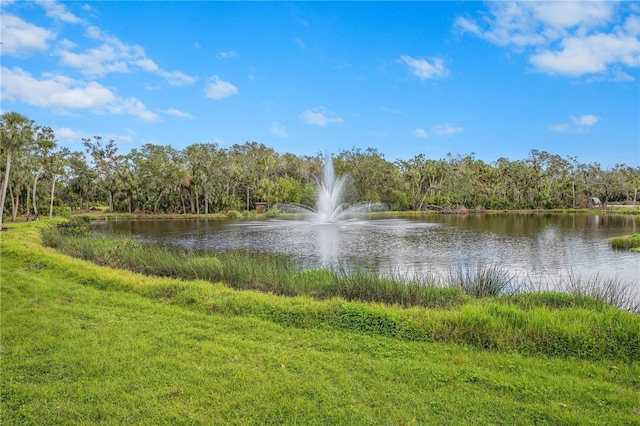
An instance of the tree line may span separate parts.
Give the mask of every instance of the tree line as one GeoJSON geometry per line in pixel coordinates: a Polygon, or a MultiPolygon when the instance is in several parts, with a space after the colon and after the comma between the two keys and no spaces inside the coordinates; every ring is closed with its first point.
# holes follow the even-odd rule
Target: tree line
{"type": "MultiPolygon", "coordinates": [[[[18,214],[36,218],[46,209],[51,216],[61,209],[89,209],[92,204],[107,204],[110,212],[130,212],[207,214],[227,210],[252,210],[259,201],[274,207],[281,202],[314,205],[317,182],[322,178],[322,167],[325,155],[303,156],[279,152],[260,143],[248,142],[226,148],[214,143],[194,143],[181,150],[162,145],[147,144],[126,154],[120,153],[116,141],[98,136],[83,139],[84,151],[73,151],[58,145],[53,129],[38,124],[18,112],[4,112],[0,118],[2,183],[0,213],[10,212],[13,221],[18,214]]],[[[431,159],[421,153],[407,160],[388,161],[374,148],[350,148],[333,155],[335,173],[350,176],[345,192],[345,202],[375,201],[386,203],[394,210],[420,210],[430,207],[514,209],[585,207],[593,196],[605,203],[638,200],[640,168],[619,164],[605,170],[597,163],[581,163],[576,156],[563,157],[543,151],[531,150],[527,158],[518,160],[500,158],[490,164],[475,158],[475,154],[446,156],[440,159],[431,159]]]]}

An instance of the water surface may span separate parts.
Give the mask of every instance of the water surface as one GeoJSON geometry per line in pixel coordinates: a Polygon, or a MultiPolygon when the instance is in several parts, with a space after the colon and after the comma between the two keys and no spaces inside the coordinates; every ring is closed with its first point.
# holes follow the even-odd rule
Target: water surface
{"type": "Polygon", "coordinates": [[[226,250],[241,249],[290,255],[306,267],[337,264],[370,268],[381,273],[392,271],[410,275],[436,271],[446,271],[459,266],[473,268],[479,265],[496,265],[511,271],[523,280],[544,284],[570,275],[612,277],[633,283],[640,290],[640,253],[611,249],[607,238],[639,232],[640,218],[629,216],[581,215],[533,213],[529,214],[481,215],[431,215],[418,219],[397,219],[351,220],[335,223],[322,223],[288,220],[225,221],[215,220],[111,220],[93,224],[97,231],[126,233],[145,243],[197,250],[226,250]]]}

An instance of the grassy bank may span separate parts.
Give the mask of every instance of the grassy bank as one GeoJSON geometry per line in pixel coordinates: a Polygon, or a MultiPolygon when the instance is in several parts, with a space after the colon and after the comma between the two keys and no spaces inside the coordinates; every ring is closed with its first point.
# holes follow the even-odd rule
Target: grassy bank
{"type": "Polygon", "coordinates": [[[2,234],[1,424],[449,424],[634,424],[640,420],[640,345],[640,317],[598,304],[576,307],[576,299],[567,295],[544,294],[515,298],[469,299],[453,307],[434,309],[392,307],[333,299],[318,302],[306,297],[283,297],[251,291],[236,291],[220,284],[153,277],[100,266],[41,247],[37,224],[9,224],[10,230],[2,234]]]}
{"type": "Polygon", "coordinates": [[[626,250],[630,250],[640,252],[640,234],[634,234],[626,236],[612,238],[610,241],[612,247],[618,249],[626,250]]]}
{"type": "MultiPolygon", "coordinates": [[[[520,293],[536,291],[535,284],[524,281],[519,277],[502,268],[489,265],[466,268],[460,267],[439,273],[435,272],[409,276],[403,275],[400,271],[381,277],[374,271],[351,268],[343,264],[316,270],[302,270],[295,260],[287,256],[241,251],[214,253],[191,252],[141,244],[126,236],[115,236],[111,234],[93,234],[87,218],[75,218],[70,221],[61,223],[54,227],[45,227],[42,231],[43,243],[69,255],[103,265],[154,275],[188,279],[202,279],[214,283],[223,282],[236,289],[253,290],[287,296],[306,296],[322,300],[339,297],[349,301],[374,302],[407,307],[449,308],[466,304],[471,297],[510,296],[512,303],[527,296],[520,293]]],[[[556,283],[554,287],[565,293],[572,294],[573,306],[588,307],[601,307],[606,304],[640,314],[640,299],[633,284],[615,278],[583,277],[573,275],[556,283]]]]}

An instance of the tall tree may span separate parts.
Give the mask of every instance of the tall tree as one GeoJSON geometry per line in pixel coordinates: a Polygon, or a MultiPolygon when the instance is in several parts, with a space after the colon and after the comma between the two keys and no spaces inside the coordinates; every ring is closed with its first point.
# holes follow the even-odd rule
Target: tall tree
{"type": "Polygon", "coordinates": [[[36,137],[29,154],[35,166],[34,168],[35,172],[33,182],[33,190],[32,194],[33,198],[32,203],[33,204],[34,216],[37,220],[39,216],[37,205],[37,186],[41,175],[50,161],[51,152],[56,146],[56,141],[53,130],[48,127],[44,127],[36,126],[35,131],[36,137]]]}
{"type": "Polygon", "coordinates": [[[2,224],[7,188],[10,175],[11,159],[13,152],[22,148],[31,143],[33,138],[32,121],[25,116],[16,112],[5,112],[0,119],[0,135],[2,142],[2,149],[6,158],[5,175],[2,182],[2,187],[0,195],[0,229],[2,228],[2,224]]]}
{"type": "Polygon", "coordinates": [[[53,217],[53,211],[55,192],[56,183],[59,177],[62,176],[65,170],[65,164],[70,153],[67,148],[63,148],[58,152],[52,155],[50,159],[49,165],[49,169],[48,173],[51,179],[50,206],[49,214],[49,218],[52,219],[53,217]]]}

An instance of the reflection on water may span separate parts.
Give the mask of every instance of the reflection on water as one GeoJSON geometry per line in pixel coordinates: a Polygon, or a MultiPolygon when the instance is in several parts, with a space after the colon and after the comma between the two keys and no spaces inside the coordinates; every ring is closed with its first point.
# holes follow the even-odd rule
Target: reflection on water
{"type": "Polygon", "coordinates": [[[640,289],[640,253],[612,250],[606,238],[639,232],[640,220],[636,217],[557,214],[532,214],[427,216],[423,219],[395,219],[357,220],[320,224],[301,221],[277,220],[243,221],[193,220],[133,220],[100,222],[95,224],[95,229],[130,234],[143,242],[197,250],[216,250],[243,249],[291,255],[306,267],[337,264],[370,268],[382,273],[393,271],[407,275],[446,270],[460,266],[473,268],[478,265],[497,265],[536,283],[550,282],[569,275],[615,277],[632,282],[640,289]]]}

